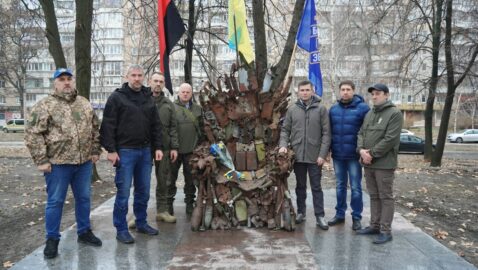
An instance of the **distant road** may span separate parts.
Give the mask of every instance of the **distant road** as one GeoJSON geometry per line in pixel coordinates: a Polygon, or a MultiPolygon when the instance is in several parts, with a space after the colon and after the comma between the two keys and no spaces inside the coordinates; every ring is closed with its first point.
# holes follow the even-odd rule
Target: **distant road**
{"type": "MultiPolygon", "coordinates": [[[[478,143],[466,143],[462,144],[452,143],[446,143],[444,156],[449,158],[468,159],[478,159],[478,143]]],[[[5,142],[0,142],[0,147],[5,147],[20,148],[25,146],[23,141],[7,141],[5,142]]]]}

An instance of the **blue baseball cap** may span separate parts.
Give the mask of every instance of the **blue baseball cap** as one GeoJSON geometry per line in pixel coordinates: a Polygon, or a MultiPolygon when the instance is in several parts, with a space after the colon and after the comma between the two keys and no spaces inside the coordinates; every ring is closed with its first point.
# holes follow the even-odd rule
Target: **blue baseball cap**
{"type": "Polygon", "coordinates": [[[53,79],[55,79],[59,77],[64,74],[71,76],[73,76],[72,70],[68,68],[60,68],[58,69],[54,72],[53,79]]]}

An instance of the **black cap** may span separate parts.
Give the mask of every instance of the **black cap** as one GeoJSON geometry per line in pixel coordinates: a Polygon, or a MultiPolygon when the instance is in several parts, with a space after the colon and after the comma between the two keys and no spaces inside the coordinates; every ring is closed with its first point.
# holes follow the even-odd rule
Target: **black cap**
{"type": "Polygon", "coordinates": [[[372,86],[368,88],[368,92],[370,93],[374,90],[383,91],[385,93],[389,93],[389,91],[388,87],[384,84],[377,83],[372,86]]]}

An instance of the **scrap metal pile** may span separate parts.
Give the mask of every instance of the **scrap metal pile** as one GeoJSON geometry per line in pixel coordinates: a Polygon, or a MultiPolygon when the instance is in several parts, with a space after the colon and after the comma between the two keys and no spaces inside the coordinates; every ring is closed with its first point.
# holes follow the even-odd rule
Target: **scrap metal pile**
{"type": "Polygon", "coordinates": [[[280,121],[286,113],[291,79],[290,78],[277,89],[271,91],[266,87],[271,87],[268,78],[260,90],[254,73],[241,68],[237,70],[234,63],[230,74],[218,79],[215,85],[210,82],[206,83],[200,93],[200,102],[204,111],[204,130],[207,140],[198,146],[194,152],[190,162],[193,169],[193,176],[199,183],[196,206],[191,217],[191,226],[193,231],[211,229],[228,229],[240,226],[275,229],[284,229],[290,231],[295,229],[295,213],[287,183],[287,179],[292,169],[294,154],[290,149],[287,153],[278,153],[278,143],[280,135],[280,121]]]}

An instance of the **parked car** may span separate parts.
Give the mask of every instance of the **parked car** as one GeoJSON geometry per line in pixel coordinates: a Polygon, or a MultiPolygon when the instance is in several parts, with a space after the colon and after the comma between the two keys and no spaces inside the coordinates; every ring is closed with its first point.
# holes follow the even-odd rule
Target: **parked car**
{"type": "Polygon", "coordinates": [[[461,143],[466,142],[478,142],[478,129],[465,129],[467,130],[463,130],[457,133],[452,133],[448,135],[447,139],[451,142],[461,143]]]}
{"type": "Polygon", "coordinates": [[[416,135],[414,133],[406,129],[401,129],[401,135],[416,135]]]}
{"type": "Polygon", "coordinates": [[[13,132],[17,132],[19,131],[24,132],[25,128],[25,123],[24,119],[12,119],[7,122],[7,124],[3,127],[3,131],[6,133],[13,132]]]}
{"type": "MultiPolygon", "coordinates": [[[[402,134],[401,133],[400,139],[399,152],[416,153],[424,154],[425,144],[425,140],[421,138],[414,135],[402,134]]],[[[433,144],[432,148],[435,148],[435,144],[433,144]]]]}

